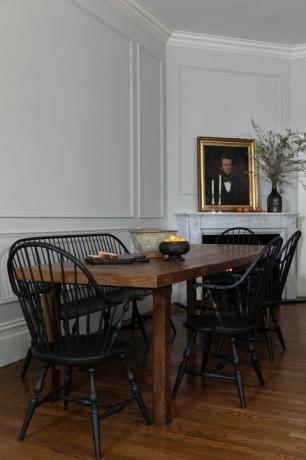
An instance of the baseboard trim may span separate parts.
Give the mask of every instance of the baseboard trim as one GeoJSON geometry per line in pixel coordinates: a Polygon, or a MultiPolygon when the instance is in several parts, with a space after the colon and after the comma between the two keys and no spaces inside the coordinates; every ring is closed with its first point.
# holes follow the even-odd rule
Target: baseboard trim
{"type": "Polygon", "coordinates": [[[30,346],[30,339],[27,327],[23,318],[18,318],[13,320],[0,323],[0,367],[4,366],[24,358],[26,353],[27,348],[30,346]]]}
{"type": "Polygon", "coordinates": [[[304,303],[306,303],[306,297],[298,297],[295,299],[284,299],[279,303],[283,305],[289,304],[304,303]]]}

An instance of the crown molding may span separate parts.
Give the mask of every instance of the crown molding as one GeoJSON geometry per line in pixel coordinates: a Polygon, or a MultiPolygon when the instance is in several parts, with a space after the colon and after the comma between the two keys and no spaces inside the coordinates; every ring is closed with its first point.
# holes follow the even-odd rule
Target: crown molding
{"type": "Polygon", "coordinates": [[[174,46],[188,47],[216,51],[223,51],[228,52],[249,54],[288,59],[295,59],[303,57],[306,57],[306,44],[294,45],[288,45],[250,40],[238,39],[227,37],[200,34],[198,33],[191,33],[184,31],[174,31],[169,40],[167,45],[174,46]]]}
{"type": "Polygon", "coordinates": [[[161,41],[166,43],[173,32],[173,29],[159,16],[139,0],[110,0],[111,4],[112,3],[120,9],[131,18],[149,32],[161,41]]]}
{"type": "Polygon", "coordinates": [[[171,46],[176,46],[194,48],[216,51],[221,51],[248,54],[287,59],[297,59],[306,57],[306,43],[291,45],[260,41],[234,38],[222,36],[201,34],[192,32],[175,30],[158,15],[140,0],[108,0],[111,2],[141,26],[161,41],[171,46]]]}
{"type": "Polygon", "coordinates": [[[294,45],[292,48],[292,52],[291,59],[295,59],[304,58],[306,57],[306,43],[302,44],[294,45]]]}

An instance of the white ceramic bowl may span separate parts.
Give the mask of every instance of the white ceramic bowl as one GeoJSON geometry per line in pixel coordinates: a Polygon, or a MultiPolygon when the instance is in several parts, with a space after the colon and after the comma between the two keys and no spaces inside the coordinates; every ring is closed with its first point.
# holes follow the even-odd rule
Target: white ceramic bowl
{"type": "Polygon", "coordinates": [[[169,230],[157,228],[137,228],[135,229],[130,229],[131,238],[136,250],[148,257],[163,257],[159,250],[159,246],[161,242],[165,240],[169,235],[177,233],[177,230],[169,230]]]}

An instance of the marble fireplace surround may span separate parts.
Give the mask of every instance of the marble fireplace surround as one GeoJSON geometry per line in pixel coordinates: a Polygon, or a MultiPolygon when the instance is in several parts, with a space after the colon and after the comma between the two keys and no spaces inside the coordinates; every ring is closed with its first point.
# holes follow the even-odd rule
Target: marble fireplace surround
{"type": "MultiPolygon", "coordinates": [[[[195,212],[193,213],[176,213],[177,227],[180,235],[186,237],[191,244],[202,243],[202,236],[205,235],[219,234],[228,228],[233,227],[246,227],[259,234],[279,234],[285,242],[297,229],[298,214],[294,213],[236,213],[238,212],[210,213],[195,212]]],[[[289,274],[283,297],[286,299],[296,299],[297,295],[297,275],[296,260],[293,261],[289,274]]],[[[182,289],[178,289],[178,301],[185,303],[185,295],[182,289]]]]}

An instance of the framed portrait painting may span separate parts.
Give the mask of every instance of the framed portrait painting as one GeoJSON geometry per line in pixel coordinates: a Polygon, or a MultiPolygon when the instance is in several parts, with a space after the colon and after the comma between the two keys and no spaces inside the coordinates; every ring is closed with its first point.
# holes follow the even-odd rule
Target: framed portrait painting
{"type": "Polygon", "coordinates": [[[255,165],[255,140],[251,139],[225,138],[207,137],[197,137],[198,161],[198,183],[199,211],[211,211],[218,208],[219,203],[222,211],[236,211],[240,208],[247,208],[250,210],[255,210],[258,201],[257,180],[257,173],[255,165]]]}

